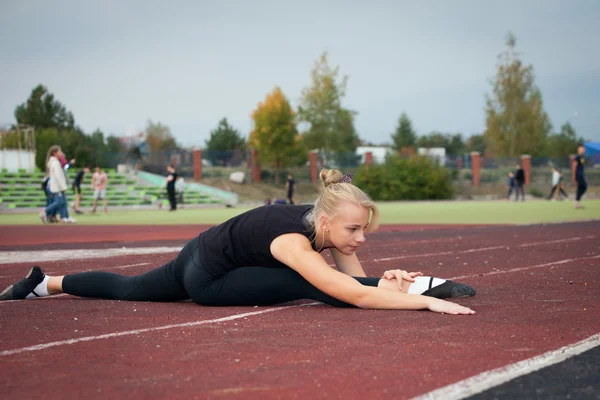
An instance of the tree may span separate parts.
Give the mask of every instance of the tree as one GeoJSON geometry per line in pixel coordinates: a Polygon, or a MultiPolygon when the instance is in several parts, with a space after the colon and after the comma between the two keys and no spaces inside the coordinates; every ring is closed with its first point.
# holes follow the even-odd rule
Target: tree
{"type": "Polygon", "coordinates": [[[574,149],[576,149],[578,144],[583,141],[580,137],[579,139],[574,128],[568,121],[562,125],[560,133],[557,133],[549,136],[546,145],[545,156],[551,158],[567,158],[569,155],[574,153],[574,149]]]}
{"type": "Polygon", "coordinates": [[[299,122],[308,124],[309,128],[303,135],[305,144],[311,149],[317,149],[327,152],[354,153],[359,143],[359,139],[354,126],[354,117],[356,113],[342,107],[342,100],[345,95],[348,80],[346,76],[338,79],[339,67],[331,68],[328,63],[326,51],[316,63],[311,73],[312,85],[303,89],[298,112],[299,122]]]}
{"type": "Polygon", "coordinates": [[[467,151],[470,152],[478,152],[482,155],[484,155],[487,147],[486,142],[484,136],[480,134],[475,134],[477,135],[472,135],[467,142],[467,151]]]}
{"type": "Polygon", "coordinates": [[[294,155],[299,147],[298,134],[295,124],[295,113],[280,88],[276,86],[272,92],[267,95],[263,103],[259,103],[257,107],[252,114],[252,118],[254,122],[254,129],[250,136],[250,143],[258,152],[259,162],[273,166],[275,170],[275,184],[279,185],[279,168],[286,167],[292,165],[294,161],[294,155]]]}
{"type": "Polygon", "coordinates": [[[393,147],[396,151],[400,151],[402,148],[407,147],[414,146],[416,142],[416,134],[413,128],[412,129],[412,124],[406,113],[403,112],[399,120],[398,125],[394,133],[391,135],[393,143],[393,147]]]}
{"type": "Polygon", "coordinates": [[[507,39],[507,50],[498,57],[502,60],[498,67],[495,83],[493,81],[493,95],[486,94],[486,128],[484,135],[489,148],[496,157],[515,157],[524,153],[536,155],[545,148],[546,140],[551,128],[548,117],[543,108],[543,103],[541,93],[534,83],[534,74],[532,65],[524,66],[515,50],[517,38],[510,32],[507,39]]]}
{"type": "Polygon", "coordinates": [[[417,139],[416,143],[418,147],[427,148],[448,148],[450,145],[450,141],[447,135],[440,132],[433,131],[426,135],[421,136],[417,139]]]}
{"type": "Polygon", "coordinates": [[[146,129],[145,131],[148,148],[150,152],[162,152],[176,150],[177,148],[177,144],[175,139],[172,135],[169,127],[158,122],[154,123],[152,120],[148,120],[146,129]]]}
{"type": "Polygon", "coordinates": [[[60,102],[54,99],[54,95],[48,92],[47,88],[42,85],[38,85],[32,91],[30,96],[25,103],[17,106],[15,110],[15,117],[18,123],[32,126],[37,129],[48,128],[56,128],[60,130],[68,129],[69,130],[74,129],[75,125],[73,114],[66,109],[60,102]]]}
{"type": "Polygon", "coordinates": [[[230,162],[232,157],[232,152],[236,150],[241,151],[245,150],[246,144],[245,140],[241,135],[238,130],[230,126],[226,118],[221,119],[217,128],[210,132],[210,140],[206,140],[206,157],[214,164],[220,164],[224,165],[230,162]]]}

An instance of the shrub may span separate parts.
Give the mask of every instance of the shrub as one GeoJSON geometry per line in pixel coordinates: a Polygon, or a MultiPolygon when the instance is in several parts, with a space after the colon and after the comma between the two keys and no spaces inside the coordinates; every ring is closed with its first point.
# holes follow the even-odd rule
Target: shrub
{"type": "Polygon", "coordinates": [[[395,155],[387,157],[384,164],[376,165],[364,165],[358,170],[353,182],[375,200],[389,201],[394,200],[429,200],[450,199],[453,195],[453,189],[450,175],[447,169],[431,162],[428,158],[417,156],[410,158],[401,158],[395,155]]]}
{"type": "Polygon", "coordinates": [[[533,197],[537,198],[541,198],[545,197],[545,194],[538,189],[534,187],[532,187],[529,192],[533,197]]]}

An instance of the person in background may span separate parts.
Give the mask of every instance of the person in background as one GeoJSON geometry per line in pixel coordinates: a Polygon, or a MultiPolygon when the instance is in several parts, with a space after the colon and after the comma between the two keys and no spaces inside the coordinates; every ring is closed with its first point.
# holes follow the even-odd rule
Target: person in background
{"type": "Polygon", "coordinates": [[[102,198],[104,205],[104,212],[107,213],[107,201],[106,188],[108,181],[107,175],[100,166],[96,166],[96,172],[93,174],[91,186],[94,192],[94,197],[92,213],[96,213],[98,198],[102,198]]]}
{"type": "Polygon", "coordinates": [[[65,213],[66,207],[66,202],[65,193],[67,189],[66,177],[64,171],[61,167],[59,159],[62,153],[60,146],[54,145],[49,148],[46,159],[47,173],[49,176],[49,180],[48,184],[52,195],[52,203],[40,211],[40,217],[43,223],[48,223],[48,215],[55,215],[57,211],[60,213],[61,221],[64,223],[73,223],[76,221],[68,216],[68,212],[65,213]]]}
{"type": "Polygon", "coordinates": [[[511,172],[509,172],[508,175],[508,184],[507,186],[508,192],[506,196],[505,201],[509,201],[512,193],[515,188],[516,183],[515,182],[514,174],[511,172]]]}
{"type": "Polygon", "coordinates": [[[175,184],[175,188],[177,196],[177,203],[181,205],[181,208],[183,208],[184,200],[185,182],[183,177],[179,176],[175,184]]]}
{"type": "Polygon", "coordinates": [[[577,155],[574,160],[575,172],[575,177],[577,184],[577,189],[575,202],[574,206],[576,209],[585,208],[581,205],[580,201],[583,195],[587,189],[587,184],[584,173],[585,156],[585,146],[582,144],[580,144],[577,149],[577,155]]]}
{"type": "Polygon", "coordinates": [[[516,164],[515,181],[516,182],[515,201],[519,201],[519,194],[521,194],[521,197],[522,201],[525,201],[525,195],[524,191],[525,177],[524,171],[520,164],[516,164]]]}
{"type": "Polygon", "coordinates": [[[178,176],[178,175],[173,165],[172,164],[167,166],[168,175],[166,181],[166,186],[168,197],[170,204],[170,211],[176,211],[177,203],[175,186],[178,176]]]}
{"type": "Polygon", "coordinates": [[[293,176],[290,172],[287,177],[286,185],[287,197],[289,204],[293,205],[296,204],[294,197],[293,198],[295,187],[295,179],[294,181],[293,176]]]}
{"type": "Polygon", "coordinates": [[[90,166],[80,169],[73,182],[72,187],[73,191],[76,196],[76,199],[74,205],[74,209],[75,213],[80,214],[83,212],[80,210],[81,192],[81,184],[83,180],[85,173],[90,173],[91,171],[90,166]]]}
{"type": "Polygon", "coordinates": [[[548,197],[548,200],[552,199],[553,201],[557,198],[562,199],[560,195],[564,196],[565,198],[568,197],[567,193],[564,191],[562,183],[562,175],[554,166],[552,169],[552,188],[550,193],[548,197]]]}

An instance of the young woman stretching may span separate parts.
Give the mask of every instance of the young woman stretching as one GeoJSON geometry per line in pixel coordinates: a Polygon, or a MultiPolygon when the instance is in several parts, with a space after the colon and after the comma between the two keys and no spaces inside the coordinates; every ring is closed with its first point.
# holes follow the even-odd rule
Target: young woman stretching
{"type": "Polygon", "coordinates": [[[379,212],[374,202],[363,192],[351,183],[351,176],[342,174],[336,170],[323,170],[320,175],[324,188],[314,205],[272,205],[255,208],[207,230],[189,242],[174,260],[158,268],[137,276],[123,276],[107,272],[93,271],[54,277],[46,276],[38,266],[33,267],[28,276],[5,289],[0,295],[2,300],[23,299],[65,293],[82,297],[138,301],[177,301],[189,299],[202,306],[242,306],[269,305],[301,299],[312,299],[336,306],[384,309],[428,310],[451,314],[473,314],[474,310],[440,299],[472,296],[476,293],[470,286],[437,278],[423,277],[421,273],[398,270],[385,271],[383,278],[366,277],[355,252],[365,241],[365,233],[376,231],[378,224],[379,212]],[[331,268],[320,253],[325,249],[330,250],[338,270],[331,268]]]}

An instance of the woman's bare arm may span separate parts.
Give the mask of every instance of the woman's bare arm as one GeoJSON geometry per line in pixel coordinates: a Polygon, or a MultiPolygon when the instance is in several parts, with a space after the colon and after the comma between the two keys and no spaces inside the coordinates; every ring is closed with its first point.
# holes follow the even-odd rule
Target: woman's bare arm
{"type": "Polygon", "coordinates": [[[330,252],[339,271],[347,275],[358,277],[367,277],[362,266],[355,253],[351,255],[346,255],[340,252],[336,248],[331,248],[330,252]]]}
{"type": "Polygon", "coordinates": [[[471,314],[475,312],[457,304],[430,297],[403,293],[363,285],[348,275],[330,268],[321,255],[313,250],[307,238],[299,234],[285,234],[276,238],[271,244],[270,249],[273,256],[278,260],[296,271],[317,288],[327,294],[339,300],[361,308],[380,309],[405,309],[410,310],[429,309],[433,311],[454,314],[471,314]]]}

